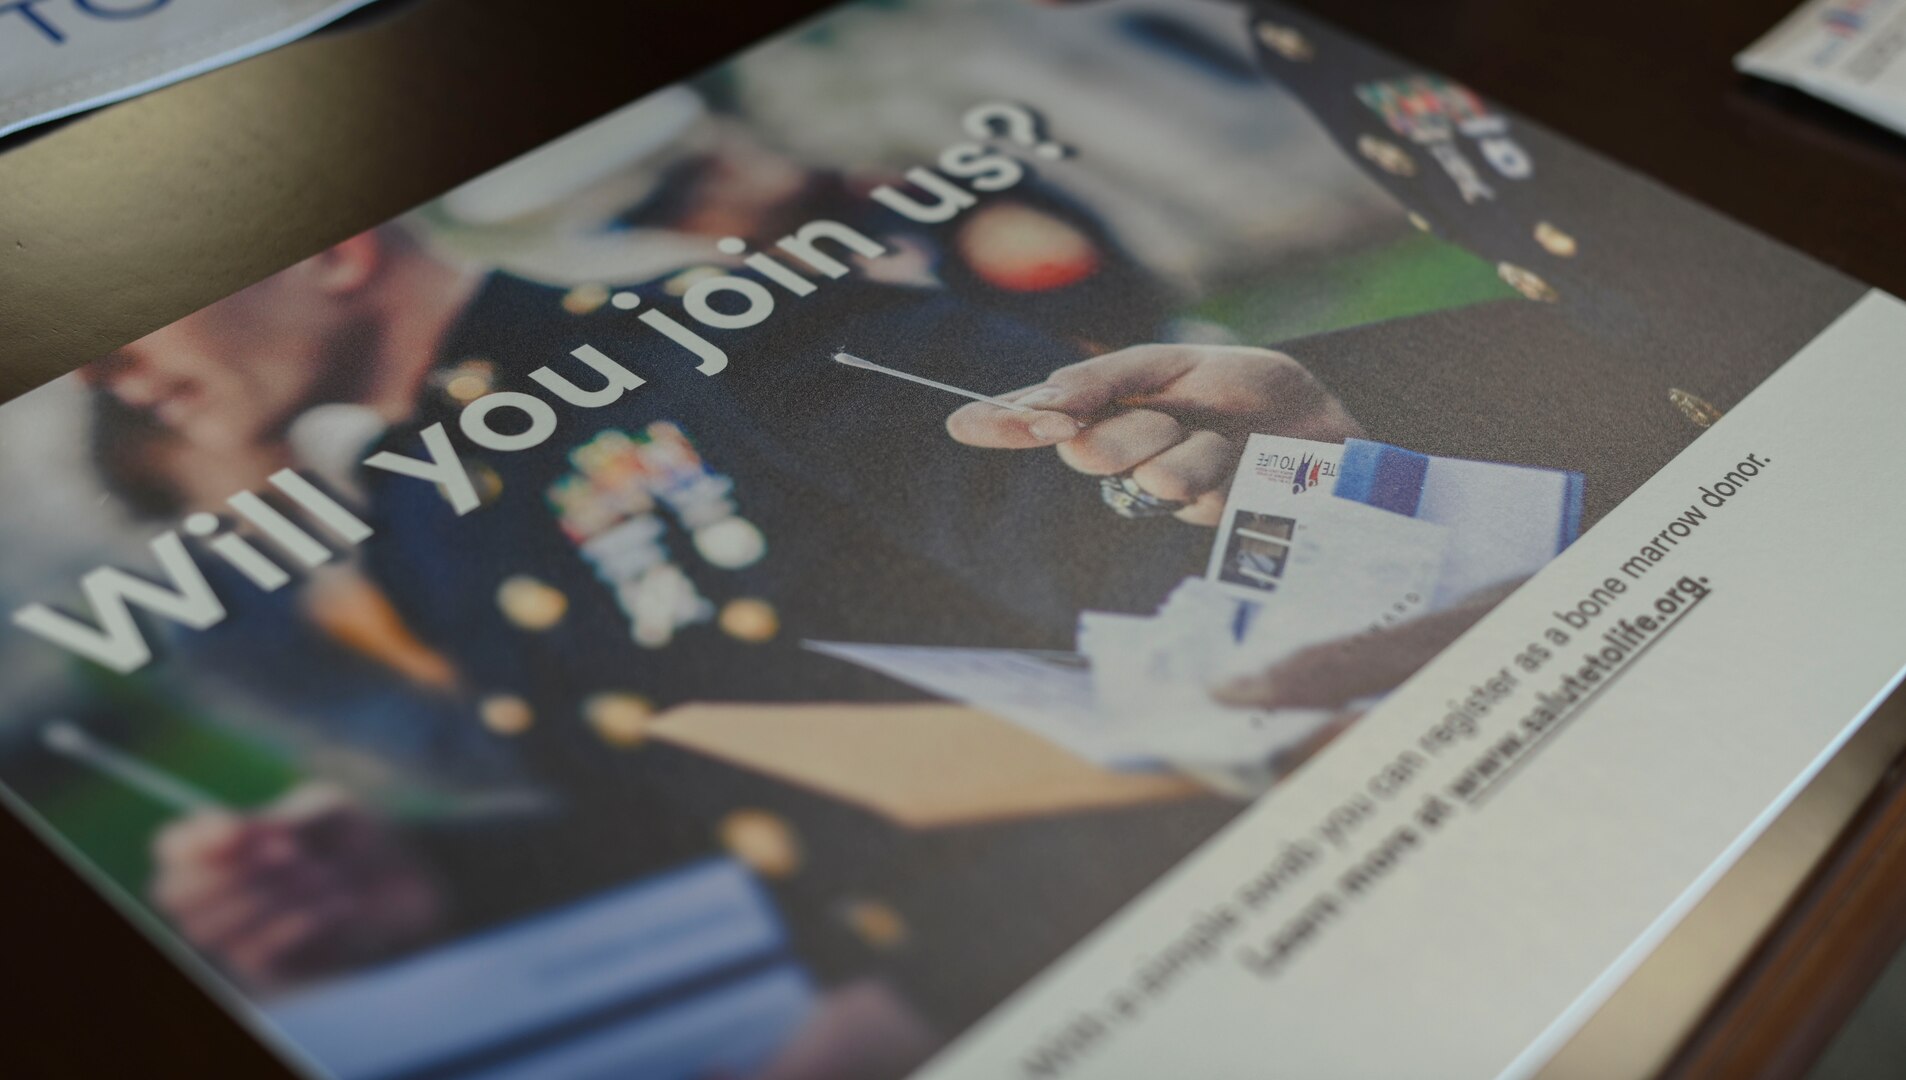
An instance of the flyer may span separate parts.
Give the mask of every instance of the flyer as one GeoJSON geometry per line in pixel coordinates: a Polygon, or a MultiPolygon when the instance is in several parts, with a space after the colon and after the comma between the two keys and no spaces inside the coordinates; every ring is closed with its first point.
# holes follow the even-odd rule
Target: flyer
{"type": "Polygon", "coordinates": [[[1464,87],[1283,4],[1210,0],[916,0],[842,5],[0,406],[0,794],[291,1066],[318,1077],[1144,1078],[1531,1074],[1575,1031],[1893,687],[1906,663],[1906,579],[1885,569],[1906,514],[1884,484],[1905,444],[1889,405],[1906,393],[1906,306],[1611,165],[1464,87]]]}
{"type": "Polygon", "coordinates": [[[1792,86],[1897,132],[1906,133],[1906,69],[1900,62],[1906,51],[1906,9],[1893,0],[1816,0],[1806,3],[1735,58],[1736,68],[1748,74],[1792,86]]]}
{"type": "Polygon", "coordinates": [[[127,98],[222,67],[300,38],[366,4],[366,0],[21,0],[0,3],[0,136],[57,118],[127,98]]]}

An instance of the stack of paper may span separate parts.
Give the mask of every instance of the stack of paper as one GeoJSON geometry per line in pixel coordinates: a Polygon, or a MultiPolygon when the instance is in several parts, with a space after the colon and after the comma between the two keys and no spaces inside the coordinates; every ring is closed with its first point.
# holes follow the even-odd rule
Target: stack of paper
{"type": "Polygon", "coordinates": [[[1334,715],[1366,703],[1347,699],[1325,708],[1252,709],[1221,704],[1212,693],[1223,682],[1289,661],[1311,646],[1357,639],[1460,601],[1478,589],[1528,576],[1572,542],[1579,528],[1583,479],[1576,473],[1429,456],[1363,439],[1339,445],[1253,434],[1231,487],[1205,577],[1181,581],[1152,615],[1087,611],[1080,614],[1076,654],[810,642],[810,647],[1006,718],[1098,765],[1127,771],[1174,767],[1222,791],[1252,795],[1276,777],[1280,758],[1304,746],[1334,715]]]}

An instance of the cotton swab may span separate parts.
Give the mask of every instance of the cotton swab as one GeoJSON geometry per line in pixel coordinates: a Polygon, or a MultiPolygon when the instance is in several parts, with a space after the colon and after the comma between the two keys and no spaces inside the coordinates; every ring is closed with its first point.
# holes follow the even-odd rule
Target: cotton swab
{"type": "Polygon", "coordinates": [[[50,750],[93,769],[181,813],[227,809],[226,803],[199,788],[171,774],[98,740],[78,724],[67,719],[49,721],[41,730],[41,742],[50,750]]]}
{"type": "Polygon", "coordinates": [[[846,366],[882,373],[904,380],[1017,412],[1034,412],[1039,411],[1018,403],[994,397],[914,374],[880,365],[844,351],[838,351],[833,356],[834,360],[846,366]]]}

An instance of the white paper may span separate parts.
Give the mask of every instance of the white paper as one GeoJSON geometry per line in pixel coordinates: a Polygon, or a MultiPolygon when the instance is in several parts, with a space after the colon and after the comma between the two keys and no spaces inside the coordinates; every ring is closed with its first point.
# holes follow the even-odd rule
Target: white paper
{"type": "Polygon", "coordinates": [[[1426,472],[1415,519],[1450,528],[1449,551],[1433,606],[1448,607],[1485,588],[1532,575],[1546,565],[1560,552],[1562,523],[1569,510],[1569,474],[1556,471],[1450,458],[1431,458],[1426,472]]]}
{"type": "Polygon", "coordinates": [[[992,712],[1086,759],[1103,765],[1134,764],[1116,729],[1098,712],[1090,673],[1083,658],[1071,653],[1024,650],[891,645],[806,641],[806,648],[870,669],[924,690],[992,712]]]}
{"type": "MultiPolygon", "coordinates": [[[[1312,710],[1264,711],[1227,706],[1212,698],[1212,687],[1227,678],[1226,669],[1259,609],[1259,600],[1206,580],[1189,579],[1176,588],[1154,618],[1086,612],[1080,618],[1080,650],[1090,658],[1097,709],[1131,753],[1171,764],[1201,778],[1210,773],[1242,773],[1268,778],[1265,764],[1309,735],[1330,714],[1312,710]]],[[[1262,786],[1233,779],[1213,786],[1228,793],[1261,792],[1262,786]]]]}
{"type": "Polygon", "coordinates": [[[365,0],[89,0],[37,0],[31,3],[0,4],[0,136],[37,123],[143,93],[288,43],[369,2],[365,0]]]}
{"type": "MultiPolygon", "coordinates": [[[[1276,588],[1275,557],[1269,565],[1256,565],[1253,555],[1266,549],[1253,534],[1253,524],[1260,517],[1289,517],[1294,509],[1327,496],[1334,486],[1344,451],[1343,445],[1254,433],[1249,439],[1231,486],[1206,575],[1209,579],[1268,592],[1276,588]]],[[[1274,555],[1277,545],[1273,542],[1268,549],[1274,555]]]]}
{"type": "Polygon", "coordinates": [[[1858,4],[1839,0],[1815,0],[1803,6],[1735,59],[1738,70],[1797,88],[1902,133],[1906,133],[1906,0],[1862,0],[1858,4]]]}
{"type": "Polygon", "coordinates": [[[1239,795],[1261,793],[1270,775],[1265,765],[1304,739],[1332,714],[1324,710],[1251,710],[1220,705],[1209,692],[1245,631],[1244,610],[1251,602],[1201,579],[1190,579],[1175,590],[1156,617],[1087,612],[1081,616],[1081,654],[1024,650],[916,646],[807,641],[808,649],[862,666],[921,689],[993,713],[1098,765],[1130,771],[1173,766],[1210,781],[1216,790],[1239,795]]]}
{"type": "Polygon", "coordinates": [[[1283,589],[1265,604],[1263,612],[1253,620],[1233,668],[1241,662],[1263,667],[1303,648],[1384,629],[1428,612],[1448,562],[1451,529],[1346,500],[1318,500],[1296,527],[1283,589]]]}

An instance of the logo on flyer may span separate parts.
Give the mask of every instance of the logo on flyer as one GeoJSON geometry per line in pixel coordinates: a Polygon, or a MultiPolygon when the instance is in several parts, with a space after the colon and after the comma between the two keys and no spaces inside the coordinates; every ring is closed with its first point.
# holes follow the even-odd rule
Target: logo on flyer
{"type": "Polygon", "coordinates": [[[1318,480],[1321,463],[1308,454],[1300,460],[1293,479],[1292,489],[1294,494],[1301,494],[1318,480]]]}
{"type": "Polygon", "coordinates": [[[1869,25],[1873,11],[1882,5],[1876,0],[1850,0],[1844,3],[1831,7],[1821,14],[1821,20],[1830,32],[1842,38],[1849,38],[1857,35],[1869,25]]]}
{"type": "Polygon", "coordinates": [[[1255,457],[1254,470],[1257,476],[1269,482],[1290,484],[1293,494],[1301,494],[1326,480],[1333,481],[1338,474],[1338,463],[1315,454],[1305,453],[1301,455],[1270,452],[1262,452],[1255,457]]]}

